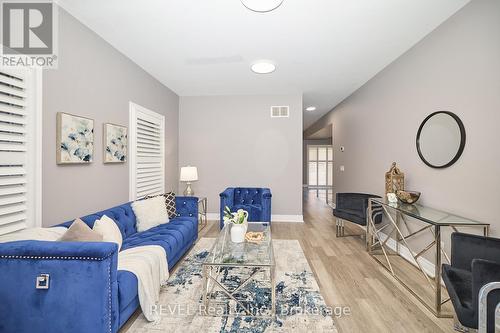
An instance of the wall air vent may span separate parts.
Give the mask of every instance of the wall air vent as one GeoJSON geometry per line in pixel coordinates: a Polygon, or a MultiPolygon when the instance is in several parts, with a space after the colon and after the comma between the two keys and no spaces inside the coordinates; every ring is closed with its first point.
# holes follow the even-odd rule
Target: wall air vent
{"type": "Polygon", "coordinates": [[[274,118],[285,118],[289,117],[289,106],[272,106],[271,109],[271,117],[274,118]]]}

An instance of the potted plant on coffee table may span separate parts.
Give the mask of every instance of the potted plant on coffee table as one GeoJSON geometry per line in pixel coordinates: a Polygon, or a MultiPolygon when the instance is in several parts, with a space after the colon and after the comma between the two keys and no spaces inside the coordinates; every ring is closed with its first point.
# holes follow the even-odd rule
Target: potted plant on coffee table
{"type": "Polygon", "coordinates": [[[223,219],[225,224],[230,223],[231,225],[230,234],[231,232],[231,241],[235,243],[241,243],[245,241],[245,236],[248,226],[248,212],[242,209],[237,210],[239,211],[233,213],[227,205],[224,209],[224,215],[223,219]]]}

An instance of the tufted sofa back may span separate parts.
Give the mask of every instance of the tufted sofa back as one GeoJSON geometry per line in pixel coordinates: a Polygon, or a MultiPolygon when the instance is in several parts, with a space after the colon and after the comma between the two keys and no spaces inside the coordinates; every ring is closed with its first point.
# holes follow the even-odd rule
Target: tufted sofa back
{"type": "Polygon", "coordinates": [[[242,204],[248,205],[249,204],[262,204],[262,188],[235,188],[234,191],[234,203],[235,205],[242,204]]]}
{"type": "MultiPolygon", "coordinates": [[[[117,224],[122,234],[123,239],[125,239],[137,232],[136,225],[136,217],[131,206],[132,201],[124,204],[82,217],[81,218],[88,226],[92,228],[96,220],[105,215],[113,219],[117,224]]],[[[191,217],[198,218],[198,197],[192,197],[176,196],[176,209],[177,217],[191,217]]],[[[68,228],[75,221],[72,220],[59,225],[68,228]]]]}
{"type": "MultiPolygon", "coordinates": [[[[80,218],[88,225],[88,226],[92,228],[95,222],[95,220],[99,219],[104,215],[105,215],[113,219],[117,224],[121,232],[124,239],[137,232],[136,225],[136,217],[133,211],[131,206],[131,202],[89,215],[80,218]]],[[[69,227],[73,222],[73,220],[61,224],[61,226],[69,227]]]]}

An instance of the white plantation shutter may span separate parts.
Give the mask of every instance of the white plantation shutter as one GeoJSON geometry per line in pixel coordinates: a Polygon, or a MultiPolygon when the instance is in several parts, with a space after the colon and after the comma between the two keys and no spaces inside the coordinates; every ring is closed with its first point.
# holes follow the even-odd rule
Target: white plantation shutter
{"type": "Polygon", "coordinates": [[[34,124],[36,117],[33,113],[36,108],[32,107],[34,101],[31,81],[32,77],[29,71],[13,70],[0,68],[0,235],[19,230],[27,227],[36,225],[35,221],[35,200],[34,196],[35,190],[35,149],[36,145],[34,132],[36,131],[34,124]]]}
{"type": "Polygon", "coordinates": [[[161,194],[165,192],[165,176],[164,172],[165,168],[164,147],[164,131],[165,123],[164,116],[152,111],[146,109],[136,104],[130,103],[130,163],[130,199],[133,200],[149,195],[161,194]]]}

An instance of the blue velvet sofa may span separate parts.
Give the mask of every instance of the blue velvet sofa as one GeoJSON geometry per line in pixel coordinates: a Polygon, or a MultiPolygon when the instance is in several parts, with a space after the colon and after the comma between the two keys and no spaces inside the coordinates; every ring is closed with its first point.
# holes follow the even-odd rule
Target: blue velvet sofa
{"type": "Polygon", "coordinates": [[[244,188],[240,187],[235,188],[231,187],[226,189],[224,192],[220,193],[220,228],[222,228],[224,224],[223,219],[225,206],[228,206],[232,212],[242,209],[248,211],[249,215],[248,222],[271,222],[271,201],[272,195],[269,188],[252,188],[248,187],[244,188]]]}
{"type": "MultiPolygon", "coordinates": [[[[139,306],[137,277],[128,271],[117,270],[117,253],[118,247],[115,243],[22,241],[0,243],[0,333],[28,333],[39,332],[62,333],[113,333],[118,331],[139,306]],[[40,274],[49,274],[49,289],[35,289],[36,277],[40,274]]],[[[193,197],[176,197],[177,217],[164,224],[140,233],[136,231],[136,218],[129,203],[83,217],[83,221],[92,227],[95,220],[105,214],[114,220],[119,227],[123,237],[122,250],[143,245],[161,245],[166,251],[170,270],[195,242],[198,236],[198,199],[193,197]]],[[[61,224],[67,228],[73,221],[61,224]]]]}

